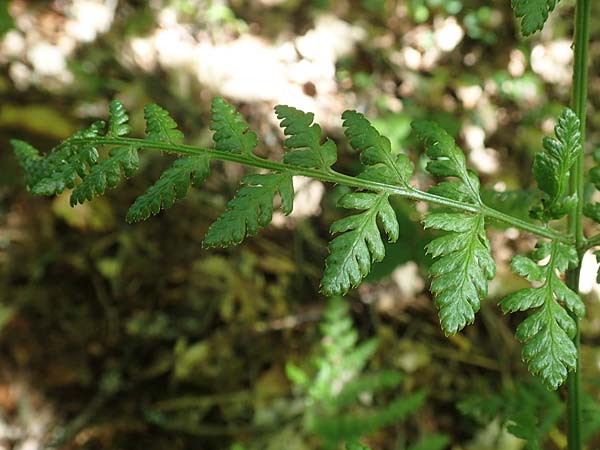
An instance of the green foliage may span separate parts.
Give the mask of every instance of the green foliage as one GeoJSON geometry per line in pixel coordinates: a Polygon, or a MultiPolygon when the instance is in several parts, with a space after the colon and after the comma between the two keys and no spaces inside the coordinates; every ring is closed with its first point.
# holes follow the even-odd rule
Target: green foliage
{"type": "Polygon", "coordinates": [[[582,150],[581,142],[580,121],[574,112],[567,108],[561,115],[555,128],[556,139],[545,137],[543,141],[544,152],[538,153],[535,158],[533,166],[533,172],[538,185],[544,194],[541,205],[533,210],[534,216],[544,221],[562,218],[576,203],[576,196],[567,196],[570,170],[582,150]]]}
{"type": "Polygon", "coordinates": [[[524,450],[543,450],[548,434],[557,424],[566,410],[559,396],[553,392],[549,391],[540,383],[533,379],[524,383],[519,383],[510,388],[504,388],[499,394],[487,394],[477,393],[461,401],[458,405],[460,411],[485,426],[496,419],[513,435],[527,441],[524,450]]]}
{"type": "Polygon", "coordinates": [[[549,389],[555,390],[565,381],[569,371],[575,369],[577,354],[575,346],[572,340],[576,332],[576,322],[567,312],[567,310],[579,317],[585,316],[585,307],[579,296],[568,288],[556,272],[564,273],[568,268],[576,267],[578,258],[575,248],[555,241],[551,243],[540,241],[531,259],[523,256],[514,256],[510,267],[517,274],[541,285],[520,290],[503,299],[500,303],[503,312],[508,313],[533,309],[533,313],[519,325],[516,335],[518,340],[524,344],[522,355],[532,373],[539,376],[549,389]],[[538,262],[549,256],[549,261],[544,266],[538,262]]]}
{"type": "Polygon", "coordinates": [[[98,136],[103,130],[105,126],[104,122],[94,122],[89,128],[78,132],[61,144],[53,151],[43,158],[33,147],[21,141],[15,140],[11,141],[13,148],[22,167],[26,174],[27,186],[33,194],[48,196],[61,193],[66,189],[70,189],[76,186],[77,181],[84,178],[88,175],[90,168],[97,164],[99,156],[96,146],[92,142],[86,141],[82,142],[81,139],[92,139],[98,136]]]}
{"type": "Polygon", "coordinates": [[[129,117],[122,103],[117,100],[113,100],[109,106],[109,120],[108,127],[107,136],[111,136],[116,137],[127,135],[130,133],[131,129],[128,123],[129,117]]]}
{"type": "Polygon", "coordinates": [[[285,163],[302,167],[313,168],[317,168],[324,171],[329,171],[331,166],[337,161],[337,151],[335,143],[328,139],[321,145],[322,134],[319,124],[313,124],[314,113],[306,113],[290,106],[280,105],[275,107],[276,116],[281,120],[281,126],[284,130],[284,134],[288,136],[284,143],[287,148],[291,150],[285,154],[284,161],[285,163]]]}
{"type": "Polygon", "coordinates": [[[442,328],[447,335],[455,334],[467,325],[473,323],[476,313],[480,308],[480,299],[487,297],[487,281],[495,276],[495,264],[490,253],[490,245],[485,233],[483,215],[468,215],[453,213],[431,213],[424,220],[424,227],[446,231],[448,233],[433,240],[425,248],[436,259],[429,271],[434,278],[430,290],[436,295],[435,304],[438,309],[442,328]]]}
{"type": "Polygon", "coordinates": [[[181,142],[183,139],[183,133],[177,129],[177,124],[166,110],[155,104],[149,104],[144,109],[144,115],[146,122],[146,131],[147,139],[152,141],[169,143],[174,144],[181,142]]]}
{"type": "Polygon", "coordinates": [[[251,154],[258,142],[258,138],[253,131],[249,131],[249,127],[241,115],[235,108],[220,97],[216,97],[212,103],[211,112],[212,116],[211,120],[210,129],[214,132],[213,139],[215,143],[215,148],[218,150],[247,155],[251,154]]]}
{"type": "Polygon", "coordinates": [[[72,205],[92,200],[93,198],[104,194],[107,188],[114,188],[120,184],[124,176],[131,177],[139,168],[139,164],[138,149],[133,146],[125,146],[121,147],[116,147],[110,150],[108,158],[98,164],[93,165],[88,175],[84,177],[79,185],[72,192],[70,201],[72,205]]]}
{"type": "MultiPolygon", "coordinates": [[[[69,138],[43,158],[36,149],[21,141],[12,141],[16,156],[25,171],[27,184],[32,193],[48,195],[72,188],[71,204],[81,203],[100,195],[134,173],[138,167],[138,150],[144,148],[162,149],[181,155],[129,209],[127,216],[129,222],[144,220],[184,198],[190,186],[199,186],[209,176],[211,159],[229,160],[263,169],[267,172],[249,174],[242,179],[242,185],[223,213],[209,228],[203,243],[204,247],[226,246],[239,243],[271,222],[276,196],[285,215],[291,213],[294,199],[293,176],[305,175],[354,187],[357,191],[346,194],[339,201],[339,207],[359,212],[334,222],[330,232],[336,236],[330,241],[321,288],[326,295],[339,295],[358,285],[369,273],[373,264],[385,257],[384,232],[389,242],[397,242],[400,228],[396,213],[390,203],[390,196],[398,195],[431,202],[460,212],[433,211],[424,218],[424,227],[446,232],[426,245],[426,251],[435,259],[430,269],[433,280],[431,285],[442,328],[447,335],[455,334],[473,322],[481,302],[487,295],[487,281],[494,277],[495,269],[485,228],[487,219],[508,217],[482,203],[478,176],[467,168],[465,155],[446,131],[431,121],[414,121],[412,128],[425,145],[428,158],[427,170],[434,176],[448,178],[436,184],[426,193],[409,184],[414,169],[407,155],[393,152],[389,139],[381,135],[361,113],[347,110],[342,116],[346,136],[351,146],[360,153],[363,170],[357,178],[342,175],[330,168],[337,160],[336,145],[330,140],[322,141],[322,132],[313,115],[288,106],[277,106],[275,110],[285,134],[286,151],[282,163],[264,160],[253,154],[258,138],[237,111],[223,99],[217,98],[212,103],[213,150],[178,145],[183,136],[167,111],[156,105],[148,105],[144,110],[147,136],[143,139],[128,138],[128,115],[121,103],[114,101],[110,104],[108,127],[101,121],[69,138]],[[108,150],[107,157],[101,158],[98,148],[108,150]]],[[[557,239],[540,247],[550,249],[535,261],[518,257],[513,261],[513,270],[543,286],[521,291],[503,300],[502,307],[505,312],[536,310],[519,328],[516,336],[525,344],[523,354],[532,372],[540,375],[550,388],[556,389],[574,367],[576,355],[571,340],[575,323],[562,306],[581,317],[584,313],[582,302],[554,273],[576,263],[574,250],[557,239]],[[551,252],[554,256],[543,270],[535,263],[551,252]]],[[[573,202],[566,196],[569,171],[581,151],[579,120],[568,108],[558,120],[555,139],[544,139],[544,152],[535,157],[534,174],[543,193],[542,206],[535,211],[545,221],[565,215],[573,202]]],[[[391,403],[390,410],[364,422],[365,426],[401,415],[403,405],[391,403]]],[[[375,384],[390,385],[390,378],[367,378],[356,388],[367,389],[375,384]]],[[[352,418],[347,423],[340,419],[336,428],[354,427],[352,418]]],[[[533,229],[546,237],[549,229],[532,225],[533,229]]],[[[520,203],[524,197],[518,194],[516,202],[520,203]]]]}
{"type": "Polygon", "coordinates": [[[13,148],[16,158],[24,173],[25,184],[30,190],[43,176],[42,168],[40,163],[43,159],[38,150],[26,142],[14,139],[10,141],[13,148]]]}
{"type": "MultiPolygon", "coordinates": [[[[455,334],[474,321],[475,314],[480,308],[480,301],[487,296],[487,281],[495,277],[495,264],[491,256],[490,246],[485,231],[485,219],[482,214],[470,215],[455,213],[430,213],[424,220],[424,227],[447,231],[445,235],[437,238],[427,245],[426,250],[436,260],[429,270],[434,279],[430,289],[436,295],[435,304],[438,309],[442,328],[447,335],[455,334]]],[[[464,155],[451,136],[443,129],[434,123],[426,121],[415,121],[412,126],[420,139],[425,142],[427,155],[431,160],[427,165],[427,171],[437,176],[458,178],[458,181],[445,181],[432,187],[429,192],[450,199],[476,204],[481,203],[479,191],[479,181],[476,175],[467,169],[464,155]]]]}
{"type": "Polygon", "coordinates": [[[367,167],[360,175],[361,178],[384,183],[390,183],[408,187],[413,170],[412,164],[406,155],[400,153],[395,155],[392,151],[390,141],[387,137],[381,136],[378,132],[363,115],[355,111],[345,111],[342,116],[345,133],[353,149],[360,151],[361,162],[367,167]]]}
{"type": "MultiPolygon", "coordinates": [[[[316,360],[316,373],[312,376],[290,362],[286,368],[289,378],[297,384],[307,396],[304,423],[307,430],[318,435],[324,440],[326,448],[336,448],[339,442],[358,439],[379,429],[405,419],[415,413],[425,401],[426,395],[425,390],[395,398],[383,404],[369,408],[362,404],[361,398],[372,396],[381,391],[391,391],[398,388],[404,379],[403,375],[394,371],[384,371],[372,373],[363,373],[367,364],[377,347],[377,341],[371,339],[358,344],[358,333],[354,328],[345,303],[339,298],[333,297],[328,303],[321,328],[323,336],[321,354],[316,360]]],[[[363,449],[361,444],[354,442],[347,445],[348,448],[363,449]]]]}
{"type": "Polygon", "coordinates": [[[255,235],[261,227],[267,226],[272,220],[274,195],[278,192],[281,198],[281,207],[284,214],[288,214],[292,211],[294,193],[291,174],[287,173],[272,174],[254,174],[246,176],[241,182],[246,185],[241,188],[227,205],[227,209],[209,228],[203,242],[204,247],[226,246],[242,242],[245,237],[255,235]]]}
{"type": "Polygon", "coordinates": [[[479,192],[479,181],[476,175],[467,169],[464,153],[456,144],[454,140],[445,130],[435,123],[428,121],[418,121],[412,122],[412,127],[421,141],[426,144],[426,153],[430,160],[426,168],[433,176],[454,177],[460,181],[443,182],[433,187],[430,192],[443,197],[475,204],[481,203],[479,192]]]}
{"type": "Polygon", "coordinates": [[[339,206],[348,209],[362,210],[364,212],[338,220],[333,223],[330,230],[331,234],[340,234],[329,243],[329,251],[321,287],[322,292],[326,295],[345,294],[352,286],[356,286],[369,272],[373,262],[382,260],[385,255],[384,245],[377,224],[378,218],[390,242],[394,242],[398,239],[399,227],[395,213],[389,202],[389,193],[350,193],[342,197],[339,202],[339,206]]]}
{"type": "Polygon", "coordinates": [[[528,36],[542,29],[549,15],[555,8],[559,1],[560,0],[512,0],[512,4],[516,17],[521,19],[521,31],[524,36],[528,36]]]}
{"type": "Polygon", "coordinates": [[[128,210],[126,220],[131,223],[146,220],[152,215],[156,215],[163,209],[168,209],[178,200],[183,199],[186,195],[190,185],[198,187],[204,182],[209,175],[210,171],[210,158],[206,155],[192,156],[180,158],[175,161],[145,193],[138,197],[128,210]]]}

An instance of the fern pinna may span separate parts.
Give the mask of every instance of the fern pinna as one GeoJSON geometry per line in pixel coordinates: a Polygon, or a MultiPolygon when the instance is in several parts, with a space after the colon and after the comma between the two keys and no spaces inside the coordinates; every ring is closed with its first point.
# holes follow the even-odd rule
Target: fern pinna
{"type": "Polygon", "coordinates": [[[356,178],[339,173],[332,167],[337,158],[336,143],[323,139],[321,128],[313,122],[313,115],[288,106],[279,106],[275,109],[284,131],[286,152],[281,163],[264,159],[253,153],[259,139],[235,109],[221,98],[213,100],[211,126],[215,148],[206,149],[182,145],[183,136],[167,111],[156,105],[145,107],[146,138],[129,138],[128,116],[121,102],[113,101],[110,106],[108,123],[99,122],[65,140],[45,157],[26,142],[14,140],[12,144],[26,175],[27,186],[34,194],[53,195],[71,188],[71,204],[76,204],[91,200],[135,173],[139,166],[138,152],[143,149],[159,149],[180,155],[150,188],[135,200],[126,215],[129,222],[144,220],[184,198],[190,186],[199,187],[209,175],[211,161],[218,160],[235,162],[264,170],[243,177],[240,188],[223,213],[209,228],[203,243],[204,247],[218,247],[238,244],[272,222],[275,196],[282,213],[290,214],[294,199],[293,176],[300,175],[356,188],[339,199],[339,206],[356,212],[333,223],[321,290],[325,295],[342,295],[359,284],[369,272],[372,264],[385,256],[384,240],[394,242],[400,238],[398,221],[389,199],[395,195],[429,203],[438,208],[424,215],[423,224],[442,233],[426,246],[433,258],[431,287],[443,331],[448,335],[455,334],[474,321],[481,303],[487,296],[488,282],[495,276],[495,266],[486,232],[486,225],[490,219],[507,223],[542,237],[532,259],[516,256],[512,265],[515,272],[542,286],[519,291],[500,302],[504,312],[512,312],[533,309],[533,313],[518,328],[516,337],[524,343],[523,356],[533,374],[539,375],[549,388],[556,389],[575,366],[576,353],[572,343],[574,320],[568,313],[581,317],[584,313],[582,301],[558,277],[576,261],[577,254],[570,237],[548,226],[548,222],[565,216],[574,203],[565,188],[574,159],[581,150],[578,119],[568,108],[558,121],[555,139],[544,139],[544,151],[535,158],[534,173],[540,187],[540,203],[532,210],[542,225],[509,216],[485,205],[481,199],[479,178],[467,166],[464,154],[445,130],[430,121],[415,121],[412,126],[416,136],[424,143],[429,161],[426,168],[431,175],[442,180],[425,192],[411,185],[413,167],[406,154],[394,152],[388,139],[380,134],[360,112],[347,111],[341,116],[349,144],[359,153],[364,169],[356,178]],[[100,158],[99,148],[108,148],[106,158],[100,158]],[[538,262],[549,256],[551,260],[543,266],[538,262]]]}

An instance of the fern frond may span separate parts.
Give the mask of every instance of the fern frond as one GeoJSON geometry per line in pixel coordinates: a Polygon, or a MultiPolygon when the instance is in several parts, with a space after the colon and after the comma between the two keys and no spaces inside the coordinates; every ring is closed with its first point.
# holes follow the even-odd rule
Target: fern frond
{"type": "MultiPolygon", "coordinates": [[[[377,347],[377,342],[374,338],[366,340],[359,344],[357,331],[354,327],[347,304],[340,297],[333,297],[329,300],[323,315],[323,321],[320,325],[320,330],[324,338],[322,343],[323,355],[316,360],[318,371],[308,390],[311,397],[316,401],[327,401],[331,406],[335,406],[335,400],[345,388],[346,384],[359,380],[358,376],[365,368],[368,362],[375,352],[377,347]]],[[[352,388],[349,388],[347,395],[352,395],[352,388]]]]}
{"type": "Polygon", "coordinates": [[[138,197],[128,210],[126,220],[130,223],[146,220],[151,215],[156,215],[163,209],[170,208],[176,201],[184,198],[190,185],[198,187],[204,182],[209,175],[210,171],[210,159],[208,155],[201,155],[185,157],[177,159],[161,176],[157,182],[149,188],[145,193],[138,197]]]}
{"type": "Polygon", "coordinates": [[[390,139],[381,135],[362,114],[352,110],[344,111],[342,116],[345,133],[353,149],[360,151],[361,162],[367,167],[359,176],[373,181],[409,186],[409,181],[413,171],[413,167],[408,157],[403,154],[392,154],[390,139]]]}
{"type": "Polygon", "coordinates": [[[249,127],[240,113],[232,106],[220,97],[216,97],[212,102],[211,111],[211,122],[209,128],[214,132],[213,139],[215,143],[215,148],[219,150],[242,154],[251,155],[258,142],[257,136],[253,131],[249,131],[249,127]]]}
{"type": "Polygon", "coordinates": [[[424,228],[432,228],[449,232],[445,235],[437,238],[427,244],[426,251],[436,259],[429,270],[434,279],[430,289],[436,295],[435,304],[438,309],[441,325],[446,335],[454,334],[473,322],[476,314],[480,308],[480,301],[487,296],[487,281],[495,277],[495,264],[491,256],[489,243],[485,231],[485,221],[483,215],[468,215],[456,213],[431,213],[424,220],[424,228]]]}
{"type": "Polygon", "coordinates": [[[292,212],[294,192],[291,173],[271,173],[269,174],[254,174],[244,177],[242,182],[245,186],[241,188],[227,205],[227,209],[209,228],[203,242],[205,248],[221,246],[223,247],[242,242],[246,236],[256,235],[260,227],[265,227],[271,222],[273,211],[273,201],[275,194],[279,193],[281,200],[281,208],[284,214],[288,214],[292,212]]]}
{"type": "Polygon", "coordinates": [[[521,19],[521,31],[524,36],[528,36],[542,29],[550,14],[555,8],[559,1],[560,0],[512,0],[512,5],[516,17],[521,19]]]}
{"type": "MultiPolygon", "coordinates": [[[[95,197],[104,194],[107,188],[114,188],[122,181],[123,176],[128,177],[132,176],[139,168],[139,162],[138,149],[132,146],[114,147],[109,153],[109,158],[93,166],[92,167],[89,174],[84,177],[81,182],[73,191],[70,198],[71,206],[91,200],[95,197]]],[[[125,129],[121,127],[121,131],[125,129]]],[[[126,125],[121,124],[122,127],[126,125]]]]}
{"type": "Polygon", "coordinates": [[[578,257],[574,247],[554,241],[550,244],[544,243],[539,244],[533,260],[520,256],[514,258],[511,267],[514,272],[530,280],[543,283],[537,287],[522,289],[504,298],[500,303],[503,313],[509,313],[534,309],[533,313],[518,326],[516,336],[524,345],[522,353],[524,361],[528,363],[529,369],[533,374],[539,376],[548,388],[555,390],[566,380],[569,371],[574,370],[576,366],[577,352],[572,340],[576,331],[576,321],[567,313],[567,309],[581,319],[585,314],[585,306],[579,296],[568,288],[557,274],[577,265],[578,257]],[[550,261],[543,267],[535,262],[545,258],[550,255],[550,261]]]}
{"type": "Polygon", "coordinates": [[[177,124],[174,119],[170,116],[169,112],[155,104],[149,104],[144,109],[144,115],[146,122],[146,129],[147,139],[153,141],[170,143],[175,144],[181,142],[183,139],[183,133],[177,129],[177,124]]]}
{"type": "Polygon", "coordinates": [[[323,144],[321,144],[322,136],[321,127],[315,123],[313,125],[314,114],[304,112],[292,107],[284,105],[279,105],[275,107],[276,116],[281,120],[281,127],[284,128],[284,134],[289,137],[285,140],[284,144],[289,150],[284,156],[284,163],[302,167],[315,168],[328,172],[337,159],[337,149],[335,143],[327,138],[323,144]]]}
{"type": "Polygon", "coordinates": [[[338,220],[331,225],[330,233],[339,235],[331,241],[328,247],[329,255],[326,260],[326,265],[321,285],[321,291],[328,296],[339,294],[344,295],[352,286],[357,286],[360,282],[369,272],[373,262],[381,261],[385,255],[385,249],[377,223],[378,218],[390,242],[394,242],[398,239],[399,225],[394,211],[389,202],[389,193],[350,193],[342,197],[339,202],[339,206],[348,209],[362,210],[364,212],[338,220]]]}
{"type": "Polygon", "coordinates": [[[576,197],[567,197],[570,170],[582,150],[581,141],[580,122],[576,114],[567,107],[561,115],[555,128],[556,139],[545,137],[543,141],[544,151],[536,155],[533,166],[533,172],[538,185],[543,194],[541,207],[536,208],[533,212],[536,217],[544,221],[561,218],[573,207],[576,201],[576,197]]]}

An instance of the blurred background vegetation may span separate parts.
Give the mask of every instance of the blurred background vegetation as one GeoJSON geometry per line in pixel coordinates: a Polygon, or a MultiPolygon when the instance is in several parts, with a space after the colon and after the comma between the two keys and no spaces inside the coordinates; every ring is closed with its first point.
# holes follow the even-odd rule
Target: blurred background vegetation
{"type": "MultiPolygon", "coordinates": [[[[143,105],[155,101],[171,111],[191,144],[204,145],[210,142],[208,110],[212,96],[221,95],[238,106],[262,140],[262,153],[278,158],[282,137],[271,108],[281,102],[312,112],[341,149],[339,168],[354,174],[357,159],[342,137],[340,114],[348,107],[362,112],[422,169],[422,154],[408,130],[412,118],[434,119],[455,135],[489,188],[488,201],[526,218],[532,194],[531,160],[569,97],[573,2],[563,1],[543,33],[521,42],[508,0],[0,0],[0,449],[110,449],[289,450],[338,449],[344,439],[359,438],[378,450],[505,450],[565,448],[563,393],[547,393],[525,371],[513,333],[515,323],[499,313],[495,300],[522,284],[507,268],[512,254],[531,250],[534,239],[513,229],[494,228],[490,236],[499,271],[476,323],[449,340],[442,335],[427,287],[428,260],[422,248],[432,235],[417,224],[424,206],[396,201],[403,237],[371,274],[369,282],[343,299],[328,300],[317,293],[331,222],[342,213],[333,206],[344,190],[304,179],[295,179],[296,208],[291,217],[278,217],[265,232],[234,249],[203,251],[200,245],[204,233],[232,195],[244,168],[224,164],[203,187],[167,212],[134,227],[123,222],[128,205],[167,167],[170,158],[144,152],[141,173],[120,189],[83,206],[69,208],[68,193],[57,198],[34,198],[26,192],[8,140],[21,137],[43,150],[106,113],[109,100],[119,98],[130,111],[135,134],[143,133],[143,105]]],[[[595,449],[600,416],[595,402],[600,392],[600,288],[595,282],[595,262],[586,257],[581,287],[588,300],[588,317],[583,324],[583,373],[586,391],[586,435],[595,449]]],[[[592,20],[590,140],[597,143],[600,126],[600,21],[592,20]]],[[[422,187],[431,182],[421,171],[414,181],[422,187]]]]}

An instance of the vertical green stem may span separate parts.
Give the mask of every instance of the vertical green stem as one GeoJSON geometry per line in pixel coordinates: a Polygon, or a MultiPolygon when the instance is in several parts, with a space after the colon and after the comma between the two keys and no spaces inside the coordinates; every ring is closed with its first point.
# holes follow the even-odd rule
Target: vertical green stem
{"type": "MultiPolygon", "coordinates": [[[[581,134],[582,144],[585,144],[586,117],[588,86],[588,53],[590,34],[591,0],[577,0],[575,27],[574,47],[575,51],[572,100],[573,109],[581,121],[581,134]]],[[[577,363],[575,371],[571,372],[567,381],[568,397],[568,450],[582,450],[581,427],[580,362],[579,352],[580,342],[579,321],[577,317],[573,316],[577,324],[577,332],[574,340],[577,351],[577,363]]],[[[570,184],[570,192],[577,195],[578,200],[576,210],[572,212],[569,218],[569,226],[571,233],[575,236],[577,247],[581,248],[584,239],[582,217],[583,217],[584,167],[583,150],[571,171],[570,184]]],[[[569,272],[567,280],[570,288],[577,291],[578,289],[582,255],[580,254],[580,263],[577,268],[569,272]]]]}

